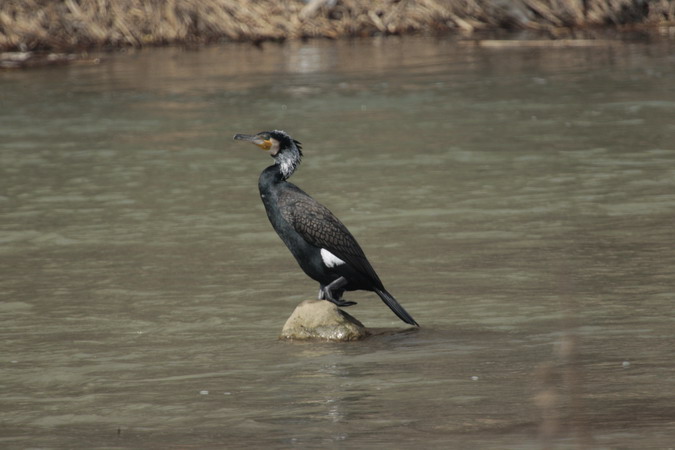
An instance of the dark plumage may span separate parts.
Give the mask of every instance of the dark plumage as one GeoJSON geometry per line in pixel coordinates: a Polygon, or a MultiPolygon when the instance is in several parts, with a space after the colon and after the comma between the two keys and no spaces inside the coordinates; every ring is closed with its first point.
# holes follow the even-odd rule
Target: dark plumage
{"type": "Polygon", "coordinates": [[[342,222],[327,208],[319,203],[295,185],[287,181],[299,164],[302,157],[301,144],[282,131],[277,130],[253,135],[236,134],[233,139],[249,141],[270,152],[276,163],[262,171],[259,180],[260,194],[269,219],[275,230],[294,256],[305,273],[320,284],[319,299],[324,299],[344,307],[356,303],[343,300],[342,296],[345,291],[364,290],[375,292],[400,319],[409,324],[419,326],[416,322],[386,289],[356,240],[342,222]]]}

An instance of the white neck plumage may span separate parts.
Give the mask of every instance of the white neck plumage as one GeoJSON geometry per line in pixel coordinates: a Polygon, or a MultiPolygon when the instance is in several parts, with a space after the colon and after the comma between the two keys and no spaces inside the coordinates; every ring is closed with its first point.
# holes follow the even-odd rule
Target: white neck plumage
{"type": "Polygon", "coordinates": [[[285,148],[274,156],[275,161],[278,166],[284,179],[288,179],[294,172],[300,163],[301,159],[301,153],[293,142],[290,148],[285,148]]]}

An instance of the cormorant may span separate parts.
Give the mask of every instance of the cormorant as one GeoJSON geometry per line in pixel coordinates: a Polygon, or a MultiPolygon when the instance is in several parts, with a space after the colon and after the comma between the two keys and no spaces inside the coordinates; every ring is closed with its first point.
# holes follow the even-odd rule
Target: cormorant
{"type": "Polygon", "coordinates": [[[385,288],[354,237],[333,213],[295,185],[287,181],[299,165],[302,157],[301,144],[281,130],[259,132],[255,135],[235,134],[234,140],[248,141],[269,152],[276,162],[264,170],[259,177],[259,191],[269,219],[273,227],[306,274],[320,283],[319,299],[327,300],[342,308],[356,303],[342,299],[344,291],[363,290],[374,291],[400,319],[409,324],[419,326],[412,317],[385,288]]]}

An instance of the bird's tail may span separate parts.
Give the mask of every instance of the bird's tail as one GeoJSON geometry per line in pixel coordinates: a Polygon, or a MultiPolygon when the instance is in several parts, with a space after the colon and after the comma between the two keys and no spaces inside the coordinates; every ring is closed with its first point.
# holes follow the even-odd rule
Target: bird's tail
{"type": "Polygon", "coordinates": [[[382,300],[400,319],[409,324],[419,327],[419,325],[412,317],[398,302],[390,293],[383,289],[381,290],[376,288],[374,290],[377,294],[382,300]]]}

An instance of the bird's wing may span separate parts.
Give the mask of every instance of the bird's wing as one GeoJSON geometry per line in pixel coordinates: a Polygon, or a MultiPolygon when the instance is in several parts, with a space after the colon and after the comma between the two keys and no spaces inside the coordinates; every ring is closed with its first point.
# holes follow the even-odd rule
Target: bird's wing
{"type": "Polygon", "coordinates": [[[365,275],[367,275],[381,285],[379,278],[356,240],[343,223],[327,208],[306,194],[301,196],[281,197],[279,202],[281,214],[306,241],[315,246],[327,250],[365,275]]]}

